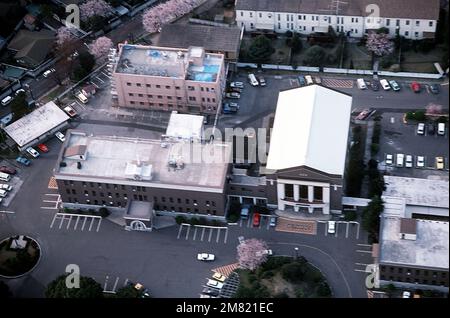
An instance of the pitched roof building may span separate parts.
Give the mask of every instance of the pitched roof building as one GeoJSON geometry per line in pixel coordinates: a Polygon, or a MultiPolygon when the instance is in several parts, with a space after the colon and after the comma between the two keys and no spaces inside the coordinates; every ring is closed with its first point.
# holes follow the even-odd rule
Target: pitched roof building
{"type": "Polygon", "coordinates": [[[47,56],[51,51],[55,43],[55,32],[48,30],[34,31],[24,30],[20,30],[8,45],[9,50],[16,52],[14,56],[17,62],[25,65],[29,67],[34,67],[44,62],[47,56]]]}

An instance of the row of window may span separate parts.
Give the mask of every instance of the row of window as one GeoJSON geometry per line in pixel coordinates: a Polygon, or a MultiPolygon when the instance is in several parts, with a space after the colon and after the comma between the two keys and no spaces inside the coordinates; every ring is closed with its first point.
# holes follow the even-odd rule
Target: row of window
{"type": "MultiPolygon", "coordinates": [[[[207,97],[208,98],[202,97],[202,101],[205,102],[211,102],[215,103],[216,101],[216,99],[207,97]]],[[[166,98],[169,100],[173,100],[173,96],[168,96],[156,95],[157,99],[161,99],[166,98]]],[[[136,95],[139,97],[144,97],[144,94],[140,94],[128,93],[129,98],[130,97],[134,97],[136,95]]],[[[146,94],[147,98],[151,99],[155,97],[154,96],[149,94],[146,94]]],[[[189,99],[191,101],[195,101],[196,99],[196,97],[190,96],[189,99]]],[[[178,100],[182,100],[182,97],[177,96],[176,99],[178,100]]]]}
{"type": "MultiPolygon", "coordinates": [[[[200,89],[200,91],[213,92],[215,92],[215,88],[213,87],[205,87],[201,86],[200,89]]],[[[189,86],[186,88],[190,91],[194,91],[197,89],[193,86],[189,86]]],[[[140,83],[134,83],[135,86],[138,87],[144,87],[144,84],[140,83]]],[[[172,86],[168,85],[165,85],[164,88],[170,90],[172,89],[172,86]]],[[[158,84],[155,85],[155,88],[160,89],[162,88],[162,86],[158,84]]],[[[129,86],[134,86],[132,85],[134,84],[130,82],[126,82],[126,85],[129,86]]],[[[153,86],[150,84],[145,84],[145,87],[150,88],[153,86]]],[[[176,91],[177,90],[181,90],[181,87],[179,86],[175,86],[176,91]]]]}
{"type": "MultiPolygon", "coordinates": [[[[403,272],[404,268],[400,267],[389,267],[389,273],[394,273],[403,274],[403,272]]],[[[420,275],[427,276],[431,273],[430,272],[429,270],[415,269],[415,275],[420,275]]],[[[413,270],[406,267],[405,272],[407,275],[411,275],[413,272],[413,270]]],[[[381,272],[383,273],[387,272],[387,267],[385,266],[381,266],[381,272]]],[[[441,276],[441,278],[445,278],[447,277],[447,273],[443,272],[441,272],[439,276],[441,276]]],[[[438,272],[434,271],[432,273],[433,278],[435,278],[438,276],[438,272]]]]}
{"type": "MultiPolygon", "coordinates": [[[[166,106],[169,108],[173,108],[176,106],[175,105],[170,103],[166,104],[160,103],[156,104],[151,102],[135,101],[130,101],[128,102],[132,105],[138,105],[145,106],[154,107],[158,106],[162,108],[166,106]]],[[[202,106],[203,111],[204,110],[208,110],[207,109],[211,111],[213,110],[217,110],[215,106],[210,107],[202,106]]],[[[181,109],[185,107],[185,105],[181,104],[179,104],[177,105],[178,109],[181,109]]],[[[205,102],[204,98],[202,98],[202,101],[205,102]]],[[[208,102],[210,102],[209,99],[208,102]]]]}
{"type": "Polygon", "coordinates": [[[446,282],[444,281],[440,281],[438,284],[438,281],[434,280],[428,281],[430,280],[415,278],[414,280],[408,277],[403,280],[403,278],[399,277],[390,276],[380,275],[380,279],[383,280],[395,281],[400,282],[410,283],[414,283],[428,285],[428,284],[433,285],[446,286],[446,282]]]}
{"type": "MultiPolygon", "coordinates": [[[[294,14],[286,14],[286,21],[294,21],[294,14]]],[[[344,17],[337,17],[337,24],[344,24],[344,17]]],[[[323,16],[323,20],[327,22],[331,23],[331,16],[323,16]]],[[[298,15],[298,20],[307,20],[307,15],[298,15]]],[[[358,23],[360,18],[356,17],[352,17],[351,20],[352,23],[358,23]]],[[[315,15],[310,17],[312,21],[319,21],[319,16],[315,15]]],[[[386,18],[386,26],[390,26],[390,19],[386,18]]],[[[277,14],[277,20],[281,22],[281,14],[277,14]]],[[[416,26],[420,26],[420,21],[416,19],[415,24],[416,26]]],[[[399,26],[400,24],[400,19],[396,19],[396,25],[399,26]]],[[[411,20],[406,20],[405,23],[406,25],[410,25],[411,20]]],[[[429,27],[432,27],[434,23],[433,21],[429,21],[429,27]]],[[[272,17],[272,13],[268,13],[267,15],[268,19],[272,17]]],[[[381,23],[382,19],[377,17],[377,23],[381,23]]],[[[249,11],[249,17],[251,18],[253,17],[253,13],[249,11]]],[[[367,18],[367,23],[371,23],[371,17],[367,18]]],[[[242,10],[239,15],[244,16],[244,12],[242,10]]],[[[262,18],[262,12],[259,13],[259,18],[262,18]]]]}

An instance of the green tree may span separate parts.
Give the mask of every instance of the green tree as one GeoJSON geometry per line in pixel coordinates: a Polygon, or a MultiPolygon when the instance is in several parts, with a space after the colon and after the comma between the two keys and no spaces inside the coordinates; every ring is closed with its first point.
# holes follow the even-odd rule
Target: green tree
{"type": "Polygon", "coordinates": [[[66,288],[66,279],[67,275],[61,275],[53,281],[49,283],[45,292],[45,296],[48,298],[103,298],[103,290],[100,284],[90,277],[80,276],[80,288],[66,288]]]}
{"type": "Polygon", "coordinates": [[[275,50],[272,45],[272,41],[263,35],[260,35],[253,40],[249,48],[247,53],[247,57],[252,61],[258,63],[263,63],[268,61],[270,57],[275,51],[275,50]]]}
{"type": "Polygon", "coordinates": [[[88,73],[90,73],[95,65],[95,57],[91,54],[89,52],[85,51],[86,52],[81,52],[79,55],[79,61],[81,68],[85,70],[88,73]]]}
{"type": "Polygon", "coordinates": [[[371,201],[368,205],[363,211],[362,216],[362,227],[368,232],[372,234],[376,238],[378,237],[380,222],[380,215],[383,211],[384,207],[382,199],[378,196],[374,196],[371,201]]]}
{"type": "Polygon", "coordinates": [[[290,46],[292,48],[292,52],[295,53],[297,53],[301,51],[303,47],[303,46],[302,42],[298,33],[294,33],[290,41],[289,47],[290,46]]]}
{"type": "Polygon", "coordinates": [[[281,269],[282,276],[285,280],[296,283],[300,282],[303,280],[306,270],[305,265],[298,262],[294,262],[292,263],[283,265],[281,269]]]}
{"type": "Polygon", "coordinates": [[[140,298],[141,296],[141,292],[139,291],[131,285],[127,285],[117,290],[116,297],[121,298],[140,298]]]}
{"type": "Polygon", "coordinates": [[[306,52],[305,51],[305,56],[303,61],[305,65],[318,67],[323,66],[327,59],[327,55],[325,49],[320,46],[316,45],[313,46],[309,48],[308,48],[306,52]]]}
{"type": "Polygon", "coordinates": [[[28,102],[26,101],[26,97],[25,93],[21,93],[16,97],[15,97],[11,103],[11,109],[14,114],[13,117],[12,121],[17,121],[15,120],[19,119],[30,112],[30,110],[28,106],[28,102]]]}

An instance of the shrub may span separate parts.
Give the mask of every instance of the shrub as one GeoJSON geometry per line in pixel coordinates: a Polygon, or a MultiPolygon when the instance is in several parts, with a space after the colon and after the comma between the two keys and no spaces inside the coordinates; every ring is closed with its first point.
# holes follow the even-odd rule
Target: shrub
{"type": "Polygon", "coordinates": [[[347,221],[353,221],[357,219],[357,215],[356,211],[352,210],[349,210],[344,212],[344,220],[347,221]]]}
{"type": "Polygon", "coordinates": [[[323,297],[327,297],[331,296],[331,290],[328,284],[329,283],[323,282],[321,283],[320,283],[317,289],[317,292],[318,296],[323,297]]]}
{"type": "Polygon", "coordinates": [[[282,257],[279,256],[275,257],[271,257],[264,263],[260,266],[262,267],[264,271],[268,271],[273,270],[279,268],[285,264],[291,263],[292,261],[292,259],[288,257],[280,256],[282,257]]]}
{"type": "Polygon", "coordinates": [[[186,223],[186,218],[183,216],[179,215],[175,217],[175,220],[178,225],[183,224],[181,223],[186,223]]]}
{"type": "Polygon", "coordinates": [[[286,292],[282,292],[277,294],[273,297],[276,298],[289,298],[289,296],[286,292]]]}
{"type": "Polygon", "coordinates": [[[272,271],[264,271],[266,272],[262,272],[261,278],[264,279],[268,279],[273,277],[274,276],[274,272],[272,271]]]}
{"type": "Polygon", "coordinates": [[[379,145],[375,143],[372,143],[371,146],[371,155],[374,156],[379,152],[379,145]]]}
{"type": "Polygon", "coordinates": [[[305,293],[303,289],[301,287],[297,287],[295,290],[295,297],[298,298],[303,298],[305,297],[305,293]]]}
{"type": "Polygon", "coordinates": [[[104,218],[108,217],[110,215],[110,211],[106,208],[105,207],[101,207],[99,210],[99,215],[104,218]]]}
{"type": "Polygon", "coordinates": [[[299,282],[304,278],[305,270],[304,266],[301,264],[296,262],[294,263],[286,264],[282,266],[281,270],[282,276],[285,280],[296,283],[297,282],[299,282]]]}
{"type": "Polygon", "coordinates": [[[239,219],[240,216],[236,214],[229,214],[227,217],[227,221],[230,223],[236,223],[239,219]]]}

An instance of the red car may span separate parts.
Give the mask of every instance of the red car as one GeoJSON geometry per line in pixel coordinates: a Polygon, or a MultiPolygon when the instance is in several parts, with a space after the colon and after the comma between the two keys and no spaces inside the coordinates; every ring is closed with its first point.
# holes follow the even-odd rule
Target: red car
{"type": "Polygon", "coordinates": [[[4,166],[0,166],[0,172],[11,174],[13,175],[17,173],[16,169],[12,168],[13,167],[4,166]]]}
{"type": "Polygon", "coordinates": [[[261,217],[259,213],[254,213],[253,218],[253,226],[255,227],[259,227],[260,223],[260,221],[261,217]]]}
{"type": "Polygon", "coordinates": [[[46,152],[45,153],[49,151],[48,147],[44,144],[40,144],[37,146],[42,152],[46,152]]]}
{"type": "Polygon", "coordinates": [[[416,82],[412,82],[411,85],[411,89],[416,93],[420,93],[420,84],[416,82]]]}

